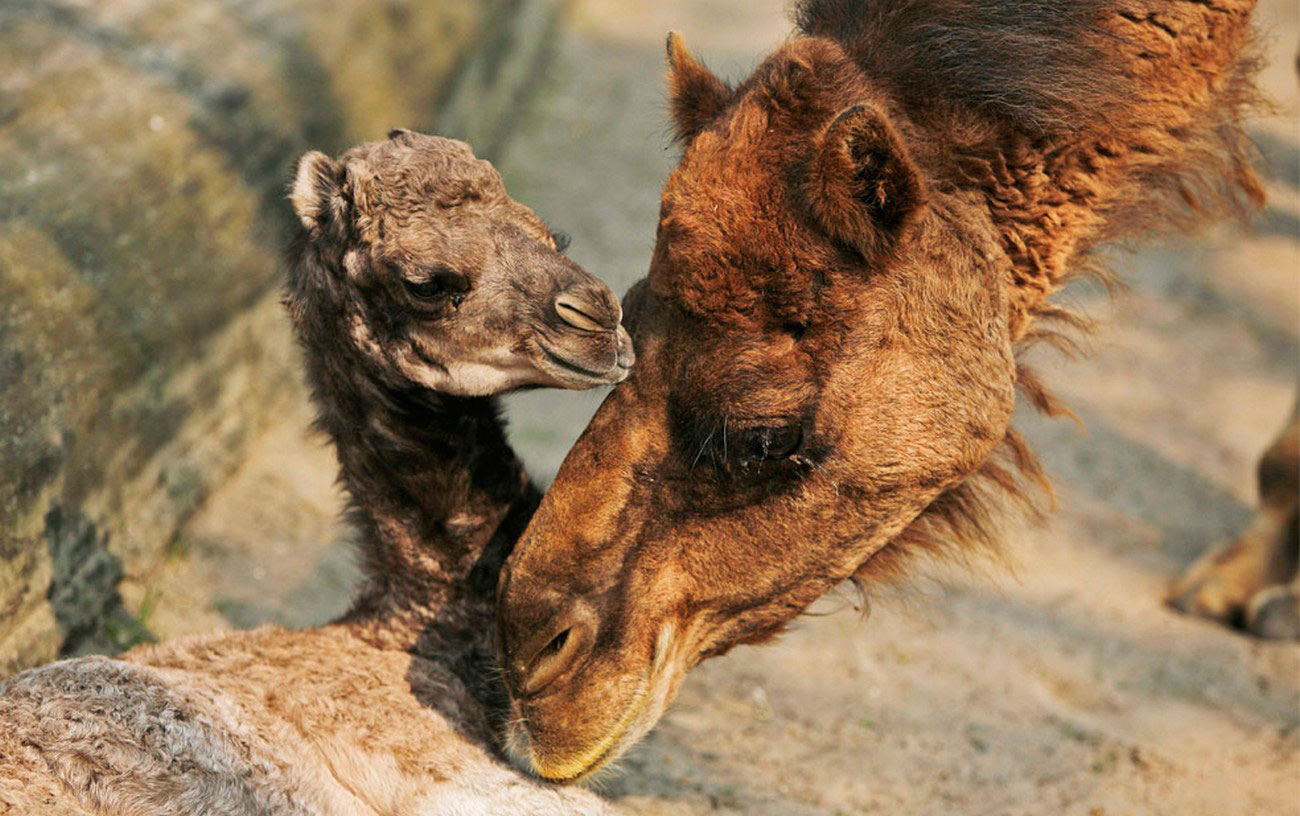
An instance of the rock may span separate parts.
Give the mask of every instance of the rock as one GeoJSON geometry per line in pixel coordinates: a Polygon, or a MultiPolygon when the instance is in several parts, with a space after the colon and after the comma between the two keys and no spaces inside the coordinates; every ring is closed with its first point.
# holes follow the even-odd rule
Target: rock
{"type": "MultiPolygon", "coordinates": [[[[278,303],[279,260],[291,221],[284,195],[293,159],[309,146],[333,153],[399,125],[428,129],[440,123],[442,110],[474,110],[465,93],[511,97],[532,73],[515,66],[524,51],[539,59],[555,0],[401,0],[367,1],[252,0],[236,4],[206,0],[13,0],[0,7],[0,472],[0,676],[56,655],[69,635],[83,638],[113,612],[119,578],[141,579],[157,567],[182,521],[246,454],[246,446],[288,401],[302,398],[297,353],[278,303]],[[501,84],[463,79],[497,62],[515,67],[495,73],[501,84]],[[515,48],[498,47],[506,31],[515,48]]],[[[495,114],[474,119],[475,132],[487,139],[510,106],[493,102],[495,114]]]]}

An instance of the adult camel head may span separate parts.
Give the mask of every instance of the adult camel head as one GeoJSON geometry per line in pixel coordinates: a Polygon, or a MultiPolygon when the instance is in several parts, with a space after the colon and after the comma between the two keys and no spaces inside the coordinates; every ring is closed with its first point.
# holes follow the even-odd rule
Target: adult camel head
{"type": "Polygon", "coordinates": [[[1020,493],[1019,480],[1037,469],[1009,426],[1018,387],[1043,409],[1051,401],[1016,362],[1016,347],[1041,334],[1044,321],[1070,317],[1044,301],[1090,246],[1180,210],[1200,190],[1253,189],[1242,164],[1235,117],[1248,93],[1248,67],[1238,60],[1249,3],[1219,15],[1185,2],[1147,18],[1116,2],[992,2],[807,0],[798,11],[802,31],[732,90],[669,38],[670,94],[683,157],[665,185],[652,268],[623,301],[639,361],[631,377],[611,393],[571,452],[509,563],[499,590],[501,634],[517,722],[512,735],[520,757],[548,779],[579,779],[612,759],[654,725],[692,665],[738,645],[768,640],[824,592],[849,577],[868,582],[894,574],[911,554],[987,543],[984,485],[1020,493]]]}

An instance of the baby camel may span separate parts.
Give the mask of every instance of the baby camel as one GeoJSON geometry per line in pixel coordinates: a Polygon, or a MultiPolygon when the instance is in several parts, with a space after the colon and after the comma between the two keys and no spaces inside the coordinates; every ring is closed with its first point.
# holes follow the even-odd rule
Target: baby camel
{"type": "Polygon", "coordinates": [[[119,659],[80,658],[29,670],[0,687],[0,813],[85,814],[590,814],[607,812],[600,800],[584,790],[551,788],[508,767],[493,749],[502,696],[493,679],[492,608],[497,569],[539,500],[505,438],[491,394],[528,385],[582,388],[623,380],[633,358],[617,301],[609,290],[559,253],[556,238],[532,211],[509,198],[493,168],[458,142],[394,130],[387,141],[354,147],[336,161],[314,151],[301,158],[291,198],[303,226],[292,250],[286,305],[303,348],[322,427],[336,445],[353,520],[360,531],[369,582],[347,617],[317,630],[294,632],[275,627],[187,639],[133,650],[119,659]]]}

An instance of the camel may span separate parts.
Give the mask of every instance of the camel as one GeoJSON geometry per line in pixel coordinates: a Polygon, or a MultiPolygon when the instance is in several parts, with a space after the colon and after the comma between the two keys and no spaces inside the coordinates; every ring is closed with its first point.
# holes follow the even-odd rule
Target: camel
{"type": "Polygon", "coordinates": [[[557,239],[531,210],[508,197],[495,170],[461,143],[397,130],[384,142],[356,146],[336,160],[314,151],[301,158],[290,198],[303,227],[293,245],[285,303],[302,346],[321,428],[335,444],[368,579],[351,611],[338,622],[305,632],[274,627],[192,638],[134,649],[117,659],[87,656],[19,673],[0,688],[0,814],[493,814],[601,814],[607,806],[585,790],[555,788],[512,769],[494,746],[505,699],[494,666],[493,606],[496,572],[539,498],[508,444],[492,393],[528,386],[586,387],[623,380],[633,359],[618,302],[607,288],[557,251],[557,239]]]}
{"type": "Polygon", "coordinates": [[[1095,250],[1105,243],[1248,211],[1263,199],[1240,120],[1256,103],[1249,0],[798,0],[795,34],[735,87],[714,76],[673,34],[668,41],[670,109],[683,155],[664,186],[656,243],[647,277],[628,290],[623,306],[639,359],[635,370],[604,402],[570,453],[502,572],[498,606],[515,755],[545,779],[581,780],[616,758],[656,723],[691,668],[738,645],[769,641],[816,599],[847,579],[869,588],[905,576],[922,556],[957,559],[998,549],[993,515],[1005,496],[1040,512],[1046,479],[1010,423],[1017,395],[1048,415],[1066,412],[1023,363],[1023,350],[1039,342],[1067,342],[1084,321],[1049,298],[1073,275],[1106,273],[1095,250]]]}

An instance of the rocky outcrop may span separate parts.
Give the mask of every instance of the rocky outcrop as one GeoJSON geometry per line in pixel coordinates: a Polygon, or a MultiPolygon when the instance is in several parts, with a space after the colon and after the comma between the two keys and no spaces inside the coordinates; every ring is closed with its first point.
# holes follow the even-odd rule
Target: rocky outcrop
{"type": "Polygon", "coordinates": [[[494,144],[522,86],[532,76],[555,12],[555,0],[338,0],[327,4],[298,0],[79,0],[75,1],[9,0],[0,7],[0,676],[56,656],[86,638],[102,638],[103,622],[116,614],[118,578],[145,576],[160,563],[181,522],[242,457],[268,419],[301,394],[296,352],[277,301],[280,256],[291,213],[283,198],[292,160],[308,146],[332,153],[401,125],[494,144]]]}

